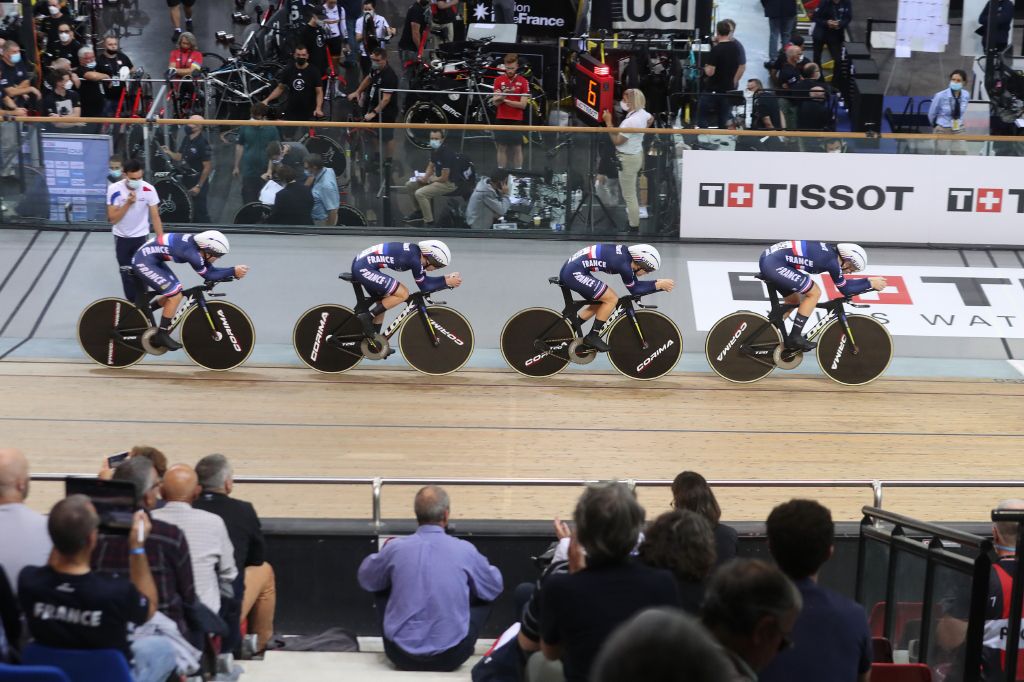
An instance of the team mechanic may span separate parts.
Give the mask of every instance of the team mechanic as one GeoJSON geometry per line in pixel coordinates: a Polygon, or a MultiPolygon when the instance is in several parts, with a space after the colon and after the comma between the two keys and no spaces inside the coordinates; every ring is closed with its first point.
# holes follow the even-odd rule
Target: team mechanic
{"type": "Polygon", "coordinates": [[[870,290],[881,291],[887,287],[886,279],[879,277],[846,279],[845,274],[864,271],[867,264],[866,251],[859,245],[852,243],[832,244],[823,241],[781,241],[765,249],[759,260],[760,274],[783,295],[786,303],[798,306],[786,344],[790,350],[811,351],[817,344],[806,339],[802,333],[804,326],[820,299],[822,289],[811,279],[810,274],[828,273],[839,291],[845,296],[854,296],[870,290]]]}
{"type": "Polygon", "coordinates": [[[211,230],[196,234],[166,233],[148,241],[139,248],[132,260],[134,272],[163,298],[162,315],[158,330],[152,339],[152,343],[175,351],[182,346],[169,335],[169,328],[173,317],[182,298],[182,285],[165,262],[188,263],[205,281],[222,281],[231,277],[242,279],[250,269],[247,265],[224,268],[212,267],[214,262],[229,252],[228,239],[219,231],[211,230]]]}
{"type": "Polygon", "coordinates": [[[618,297],[608,285],[589,273],[597,271],[620,275],[630,294],[646,295],[659,290],[670,291],[675,287],[672,279],[658,279],[654,281],[640,281],[637,277],[652,273],[660,267],[661,257],[657,249],[650,244],[638,244],[630,246],[619,244],[594,244],[578,251],[571,256],[562,267],[559,277],[561,283],[593,303],[580,310],[579,317],[583,322],[594,316],[595,320],[590,331],[583,339],[586,344],[600,352],[606,352],[611,348],[599,335],[616,305],[618,297]]]}

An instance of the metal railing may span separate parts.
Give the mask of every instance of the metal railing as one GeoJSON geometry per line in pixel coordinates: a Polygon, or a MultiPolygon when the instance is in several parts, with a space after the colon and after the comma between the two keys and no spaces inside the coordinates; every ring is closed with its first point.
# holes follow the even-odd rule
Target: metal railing
{"type": "MultiPolygon", "coordinates": [[[[242,484],[289,485],[332,485],[371,486],[371,521],[378,528],[382,521],[382,498],[384,485],[416,486],[429,485],[496,487],[577,487],[600,482],[608,479],[513,479],[501,478],[485,479],[447,478],[335,477],[272,476],[234,476],[234,482],[242,484]]],[[[913,480],[845,479],[754,480],[722,479],[708,481],[710,486],[720,488],[832,488],[871,489],[874,508],[881,508],[885,488],[1024,488],[1024,480],[913,480]]],[[[633,488],[646,487],[670,487],[673,481],[665,479],[621,479],[633,488]]],[[[92,477],[92,474],[61,473],[38,473],[31,476],[33,481],[58,482],[68,477],[92,477]]]]}

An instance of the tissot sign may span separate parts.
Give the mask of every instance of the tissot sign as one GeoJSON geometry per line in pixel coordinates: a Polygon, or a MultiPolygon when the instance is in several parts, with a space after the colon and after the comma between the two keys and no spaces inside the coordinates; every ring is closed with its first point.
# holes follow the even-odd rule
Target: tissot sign
{"type": "Polygon", "coordinates": [[[666,31],[674,31],[694,28],[696,0],[612,0],[612,22],[615,29],[628,30],[652,29],[666,31]]]}
{"type": "MultiPolygon", "coordinates": [[[[882,322],[892,335],[992,338],[1024,338],[1024,268],[988,268],[869,265],[868,271],[852,277],[871,276],[885,277],[889,286],[884,292],[870,292],[854,298],[854,303],[868,304],[867,308],[848,310],[852,313],[867,314],[882,322]]],[[[724,315],[740,310],[766,313],[770,306],[764,284],[756,278],[758,250],[752,250],[751,262],[724,262],[690,261],[688,267],[691,285],[697,330],[706,332],[724,315]]],[[[812,276],[823,289],[823,297],[834,298],[840,295],[827,274],[812,276]]]]}
{"type": "Polygon", "coordinates": [[[1024,245],[1024,178],[1020,174],[1021,159],[1006,157],[746,152],[687,150],[683,155],[681,218],[681,237],[763,239],[765,243],[786,238],[868,242],[1024,245]]]}

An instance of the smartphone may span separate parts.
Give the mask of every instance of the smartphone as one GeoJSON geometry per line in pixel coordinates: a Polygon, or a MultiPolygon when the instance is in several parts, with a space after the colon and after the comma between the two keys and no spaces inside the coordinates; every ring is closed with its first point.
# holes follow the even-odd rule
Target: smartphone
{"type": "Polygon", "coordinates": [[[129,451],[125,451],[120,453],[112,455],[107,458],[107,464],[109,468],[113,469],[119,464],[127,459],[129,455],[129,451]]]}

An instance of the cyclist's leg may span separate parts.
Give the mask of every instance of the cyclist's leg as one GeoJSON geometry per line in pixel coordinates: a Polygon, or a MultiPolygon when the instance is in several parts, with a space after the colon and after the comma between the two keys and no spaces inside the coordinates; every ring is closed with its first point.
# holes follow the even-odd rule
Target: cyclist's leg
{"type": "Polygon", "coordinates": [[[598,303],[593,303],[581,309],[578,314],[579,319],[585,322],[595,315],[600,309],[602,304],[598,303]]]}
{"type": "Polygon", "coordinates": [[[600,338],[600,333],[615,307],[618,298],[609,286],[585,270],[565,270],[560,275],[561,281],[572,290],[587,299],[596,302],[581,312],[580,319],[589,319],[590,315],[595,318],[592,328],[585,338],[587,344],[605,353],[608,349],[608,345],[600,338]]]}
{"type": "Polygon", "coordinates": [[[161,261],[152,260],[138,256],[132,260],[135,273],[163,298],[162,309],[162,315],[154,341],[170,350],[176,350],[182,346],[171,338],[169,332],[171,321],[182,299],[182,285],[170,269],[161,261]]]}
{"type": "Polygon", "coordinates": [[[370,317],[374,329],[378,334],[382,327],[385,311],[400,304],[408,298],[409,294],[408,289],[396,279],[376,269],[364,267],[353,270],[354,277],[376,301],[366,314],[370,317]]]}

